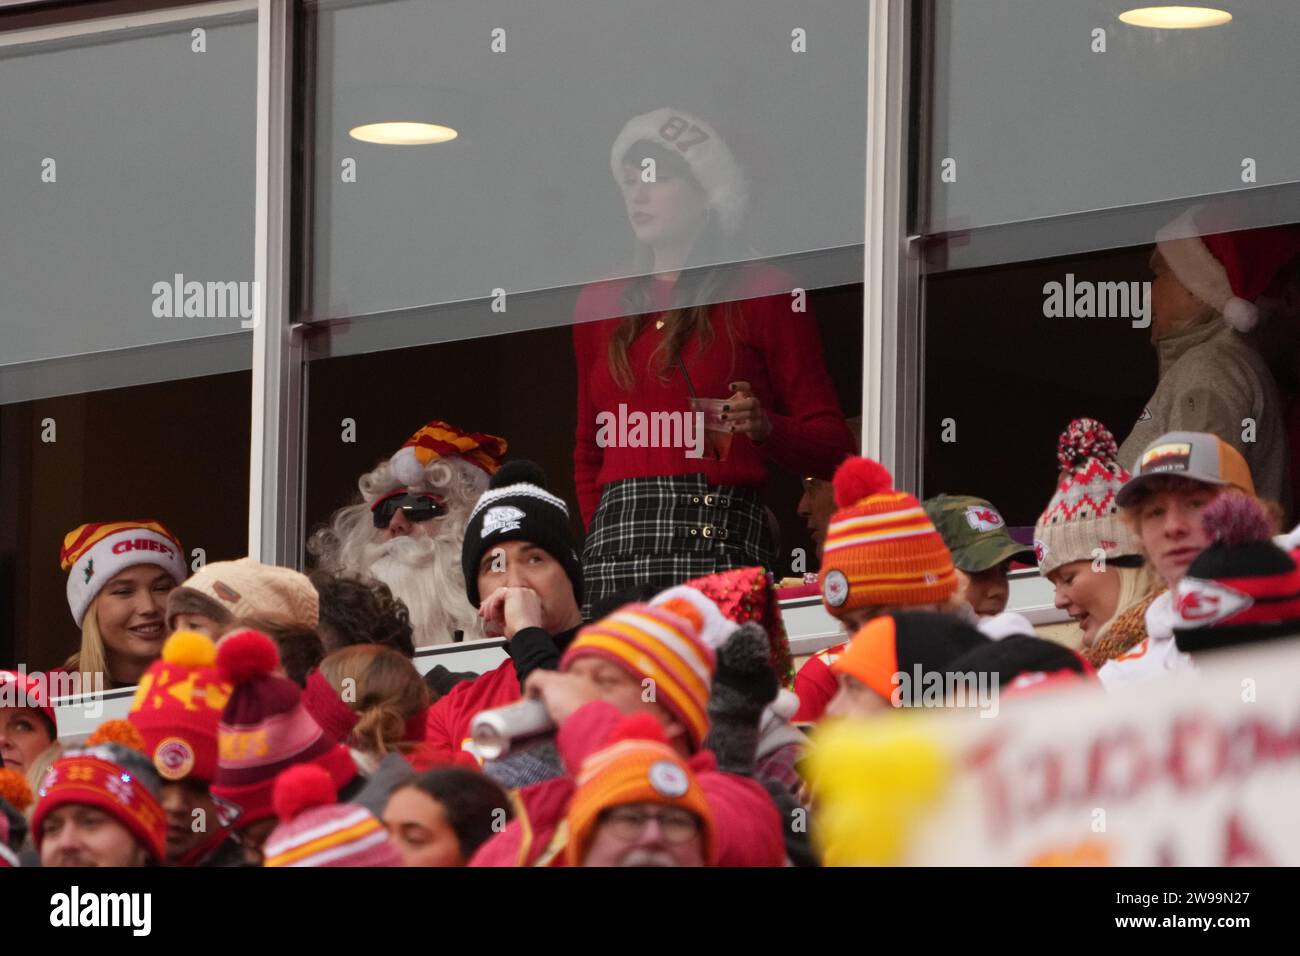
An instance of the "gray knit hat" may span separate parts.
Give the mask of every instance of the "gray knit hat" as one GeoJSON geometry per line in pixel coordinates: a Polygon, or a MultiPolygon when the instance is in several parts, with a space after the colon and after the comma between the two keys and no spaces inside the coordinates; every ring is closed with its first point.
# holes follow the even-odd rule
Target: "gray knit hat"
{"type": "Polygon", "coordinates": [[[1058,440],[1057,458],[1062,472],[1056,492],[1035,525],[1034,549],[1040,572],[1045,575],[1067,563],[1096,558],[1098,548],[1107,559],[1141,554],[1138,540],[1132,531],[1119,517],[1116,495],[1130,476],[1117,461],[1118,448],[1113,436],[1103,424],[1089,417],[1073,420],[1058,440]]]}

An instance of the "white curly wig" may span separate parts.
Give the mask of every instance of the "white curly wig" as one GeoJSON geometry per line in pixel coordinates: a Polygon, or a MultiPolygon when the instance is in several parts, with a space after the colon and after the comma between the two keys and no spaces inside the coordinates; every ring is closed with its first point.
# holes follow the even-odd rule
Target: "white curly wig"
{"type": "Polygon", "coordinates": [[[465,530],[473,505],[487,488],[489,477],[482,469],[461,459],[438,458],[415,471],[404,467],[399,478],[391,461],[384,461],[357,481],[362,500],[335,511],[327,526],[312,535],[307,547],[322,569],[332,573],[374,578],[388,584],[394,595],[407,605],[413,630],[413,643],[418,647],[452,642],[455,630],[463,631],[466,641],[485,637],[478,614],[466,597],[461,558],[465,530]],[[383,541],[373,524],[371,506],[376,500],[404,486],[413,493],[428,492],[444,498],[449,513],[423,526],[425,533],[383,541]]]}

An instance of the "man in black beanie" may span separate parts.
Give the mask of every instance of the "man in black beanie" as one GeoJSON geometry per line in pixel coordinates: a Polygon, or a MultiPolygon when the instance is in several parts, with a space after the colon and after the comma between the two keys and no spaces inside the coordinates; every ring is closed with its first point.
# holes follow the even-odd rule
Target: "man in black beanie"
{"type": "Polygon", "coordinates": [[[438,758],[475,767],[481,760],[472,750],[469,726],[476,713],[521,700],[521,684],[534,669],[556,669],[561,655],[581,625],[582,571],[565,501],[547,492],[544,473],[531,461],[513,461],[501,467],[473,508],[463,541],[462,564],[468,599],[484,619],[488,632],[506,636],[509,660],[474,680],[460,683],[428,710],[426,741],[438,758]]]}

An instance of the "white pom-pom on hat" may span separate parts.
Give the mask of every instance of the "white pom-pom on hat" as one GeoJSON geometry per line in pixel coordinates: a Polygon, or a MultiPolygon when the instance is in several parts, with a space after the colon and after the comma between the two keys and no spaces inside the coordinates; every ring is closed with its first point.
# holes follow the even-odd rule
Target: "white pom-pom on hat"
{"type": "Polygon", "coordinates": [[[404,446],[395,453],[390,460],[390,469],[394,477],[406,487],[416,486],[421,482],[424,476],[424,465],[418,460],[415,446],[404,446]]]}
{"type": "Polygon", "coordinates": [[[696,589],[685,585],[680,585],[668,589],[658,594],[649,602],[651,606],[659,606],[675,599],[681,599],[689,603],[699,611],[703,623],[698,636],[705,645],[714,650],[720,648],[737,628],[737,624],[724,616],[716,603],[696,589]]]}
{"type": "Polygon", "coordinates": [[[1232,327],[1241,332],[1246,332],[1255,327],[1259,319],[1258,307],[1242,298],[1234,296],[1227,301],[1222,308],[1222,314],[1224,318],[1232,327]]]}

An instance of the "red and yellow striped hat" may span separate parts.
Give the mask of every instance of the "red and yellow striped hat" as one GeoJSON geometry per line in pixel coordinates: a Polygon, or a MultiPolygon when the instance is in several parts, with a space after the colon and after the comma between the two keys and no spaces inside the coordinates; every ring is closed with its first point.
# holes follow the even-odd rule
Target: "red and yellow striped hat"
{"type": "Polygon", "coordinates": [[[93,523],[84,524],[65,535],[60,556],[61,569],[69,574],[66,591],[70,608],[77,626],[81,626],[87,610],[101,589],[117,574],[129,567],[143,564],[154,565],[170,573],[178,585],[189,576],[189,571],[180,543],[161,523],[149,520],[93,523]]]}
{"type": "Polygon", "coordinates": [[[581,629],[561,659],[561,670],[567,670],[577,658],[587,655],[600,656],[618,665],[638,679],[653,681],[654,699],[685,725],[693,752],[701,747],[708,731],[707,706],[715,664],[714,654],[698,637],[701,621],[696,610],[682,600],[668,605],[629,604],[610,615],[581,629]]]}
{"type": "Polygon", "coordinates": [[[882,465],[869,459],[857,457],[847,459],[838,469],[833,480],[839,510],[832,515],[825,540],[819,581],[827,611],[837,617],[863,607],[887,605],[924,605],[945,603],[956,591],[957,579],[950,552],[916,497],[892,488],[892,477],[882,465]]]}
{"type": "Polygon", "coordinates": [[[504,438],[484,433],[467,432],[444,421],[434,420],[425,425],[412,435],[390,459],[390,464],[396,477],[408,486],[418,484],[423,474],[423,469],[433,461],[445,458],[460,458],[481,469],[490,477],[497,471],[509,445],[504,438]]]}

